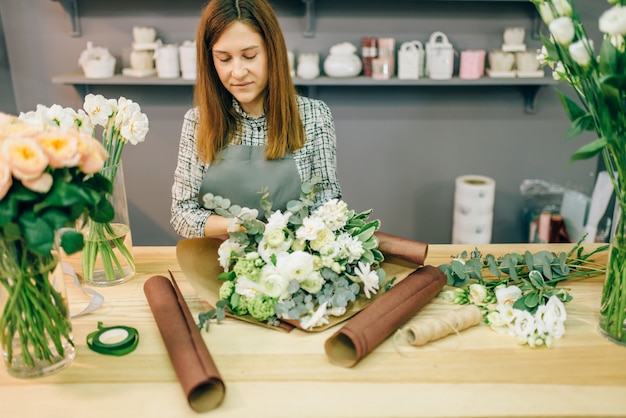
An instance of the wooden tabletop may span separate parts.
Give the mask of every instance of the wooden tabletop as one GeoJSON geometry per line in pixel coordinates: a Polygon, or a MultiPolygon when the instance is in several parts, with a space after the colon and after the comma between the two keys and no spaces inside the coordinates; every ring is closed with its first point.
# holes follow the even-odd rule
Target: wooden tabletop
{"type": "MultiPolygon", "coordinates": [[[[173,273],[193,315],[208,309],[186,280],[177,263],[174,247],[135,247],[138,274],[127,283],[107,288],[93,288],[105,296],[105,305],[92,314],[73,318],[77,357],[69,367],[51,376],[27,380],[10,377],[4,368],[0,368],[0,409],[2,417],[36,417],[179,418],[203,415],[214,417],[445,417],[626,416],[626,347],[614,344],[599,334],[597,325],[602,276],[567,283],[574,300],[566,305],[568,314],[565,337],[555,341],[552,349],[518,346],[513,337],[494,332],[483,324],[419,348],[411,346],[394,334],[353,368],[345,368],[331,364],[325,355],[324,343],[338,328],[332,328],[320,333],[308,333],[298,330],[287,334],[228,318],[220,324],[213,324],[203,337],[226,385],[226,395],[222,404],[215,410],[200,415],[190,408],[178,381],[143,291],[143,283],[152,276],[173,273]],[[106,326],[127,325],[139,329],[140,342],[135,352],[122,357],[107,356],[88,350],[86,343],[87,334],[97,329],[98,320],[106,326]]],[[[549,245],[479,245],[483,253],[502,254],[513,251],[548,249],[568,251],[570,244],[549,245]]],[[[473,251],[473,246],[431,245],[426,263],[438,266],[463,250],[473,251]]],[[[72,312],[81,311],[90,299],[68,278],[68,294],[72,312]]],[[[417,316],[427,317],[458,307],[435,297],[417,316]]],[[[78,269],[77,258],[71,257],[65,260],[78,269]]]]}

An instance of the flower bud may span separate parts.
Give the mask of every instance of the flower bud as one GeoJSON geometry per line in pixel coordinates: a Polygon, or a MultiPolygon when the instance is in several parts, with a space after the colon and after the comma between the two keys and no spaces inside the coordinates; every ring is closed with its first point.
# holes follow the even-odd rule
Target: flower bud
{"type": "Polygon", "coordinates": [[[550,32],[555,40],[560,44],[564,46],[568,46],[574,40],[575,32],[573,22],[570,17],[563,16],[556,19],[549,24],[549,28],[550,32]]]}
{"type": "Polygon", "coordinates": [[[582,67],[587,67],[591,61],[593,57],[593,41],[588,39],[582,39],[578,41],[571,44],[568,49],[570,54],[572,58],[576,63],[582,67]]]}

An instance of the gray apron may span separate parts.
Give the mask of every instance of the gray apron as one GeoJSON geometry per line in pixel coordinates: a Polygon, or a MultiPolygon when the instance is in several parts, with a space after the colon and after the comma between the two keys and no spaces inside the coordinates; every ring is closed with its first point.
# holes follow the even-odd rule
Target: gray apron
{"type": "Polygon", "coordinates": [[[287,203],[300,197],[301,187],[301,182],[293,156],[289,153],[279,159],[269,160],[265,159],[266,148],[262,146],[230,145],[223,150],[219,161],[211,163],[203,179],[199,193],[199,202],[203,205],[203,196],[208,193],[230,199],[231,203],[250,208],[259,210],[259,217],[263,219],[264,215],[260,208],[261,190],[267,188],[273,211],[278,210],[285,211],[287,203]]]}

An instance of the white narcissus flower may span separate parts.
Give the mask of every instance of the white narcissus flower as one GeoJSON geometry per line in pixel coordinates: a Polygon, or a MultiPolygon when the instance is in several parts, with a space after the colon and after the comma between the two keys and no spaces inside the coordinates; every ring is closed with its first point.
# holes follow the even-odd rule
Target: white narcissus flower
{"type": "Polygon", "coordinates": [[[582,67],[587,67],[593,58],[594,57],[593,50],[594,46],[592,40],[588,39],[581,39],[571,44],[568,48],[570,54],[572,58],[576,63],[582,67]]]}
{"type": "Polygon", "coordinates": [[[563,16],[556,19],[549,24],[549,30],[556,42],[564,46],[568,46],[573,40],[575,35],[574,25],[572,19],[566,16],[563,16]]]}
{"type": "Polygon", "coordinates": [[[487,296],[487,290],[485,286],[477,283],[474,283],[469,286],[469,299],[472,303],[477,304],[482,304],[487,296]]]}
{"type": "Polygon", "coordinates": [[[599,19],[599,30],[603,33],[614,36],[622,35],[620,36],[626,35],[626,7],[616,5],[603,13],[599,19]]]}
{"type": "Polygon", "coordinates": [[[368,299],[374,294],[376,294],[379,287],[379,278],[377,272],[371,270],[370,264],[366,264],[359,261],[357,266],[354,270],[356,275],[362,282],[364,286],[364,290],[365,294],[368,299]]]}
{"type": "Polygon", "coordinates": [[[139,111],[136,111],[129,116],[122,125],[120,131],[122,137],[134,145],[144,141],[149,129],[149,122],[147,116],[139,111]]]}
{"type": "Polygon", "coordinates": [[[88,94],[85,98],[83,106],[84,110],[88,114],[91,121],[94,125],[105,126],[110,118],[114,113],[115,107],[112,102],[101,95],[88,94]]]}

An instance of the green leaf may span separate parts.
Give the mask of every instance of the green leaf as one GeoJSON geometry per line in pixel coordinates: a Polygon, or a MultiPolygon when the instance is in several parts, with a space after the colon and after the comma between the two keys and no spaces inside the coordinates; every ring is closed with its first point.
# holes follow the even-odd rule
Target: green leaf
{"type": "Polygon", "coordinates": [[[570,160],[572,161],[588,159],[593,157],[603,150],[607,143],[607,139],[603,136],[598,138],[592,142],[585,145],[578,149],[572,156],[570,160]]]}
{"type": "Polygon", "coordinates": [[[602,74],[619,74],[617,66],[617,60],[620,53],[611,42],[607,36],[603,41],[601,46],[599,60],[599,69],[602,74]]]}
{"type": "Polygon", "coordinates": [[[568,117],[572,122],[586,115],[588,113],[582,109],[579,105],[568,97],[561,91],[557,90],[557,94],[566,113],[568,117]]]}
{"type": "Polygon", "coordinates": [[[53,246],[55,236],[55,232],[51,226],[41,218],[34,217],[33,213],[30,212],[23,215],[19,220],[26,241],[30,249],[40,254],[49,254],[53,246]]]}
{"type": "Polygon", "coordinates": [[[65,230],[60,236],[60,244],[64,251],[69,255],[73,254],[79,251],[83,248],[84,244],[84,238],[82,234],[74,230],[65,230]]]}
{"type": "Polygon", "coordinates": [[[574,120],[571,124],[566,135],[566,139],[570,139],[575,137],[581,134],[586,131],[595,131],[595,125],[593,117],[591,114],[586,114],[574,120]]]}

